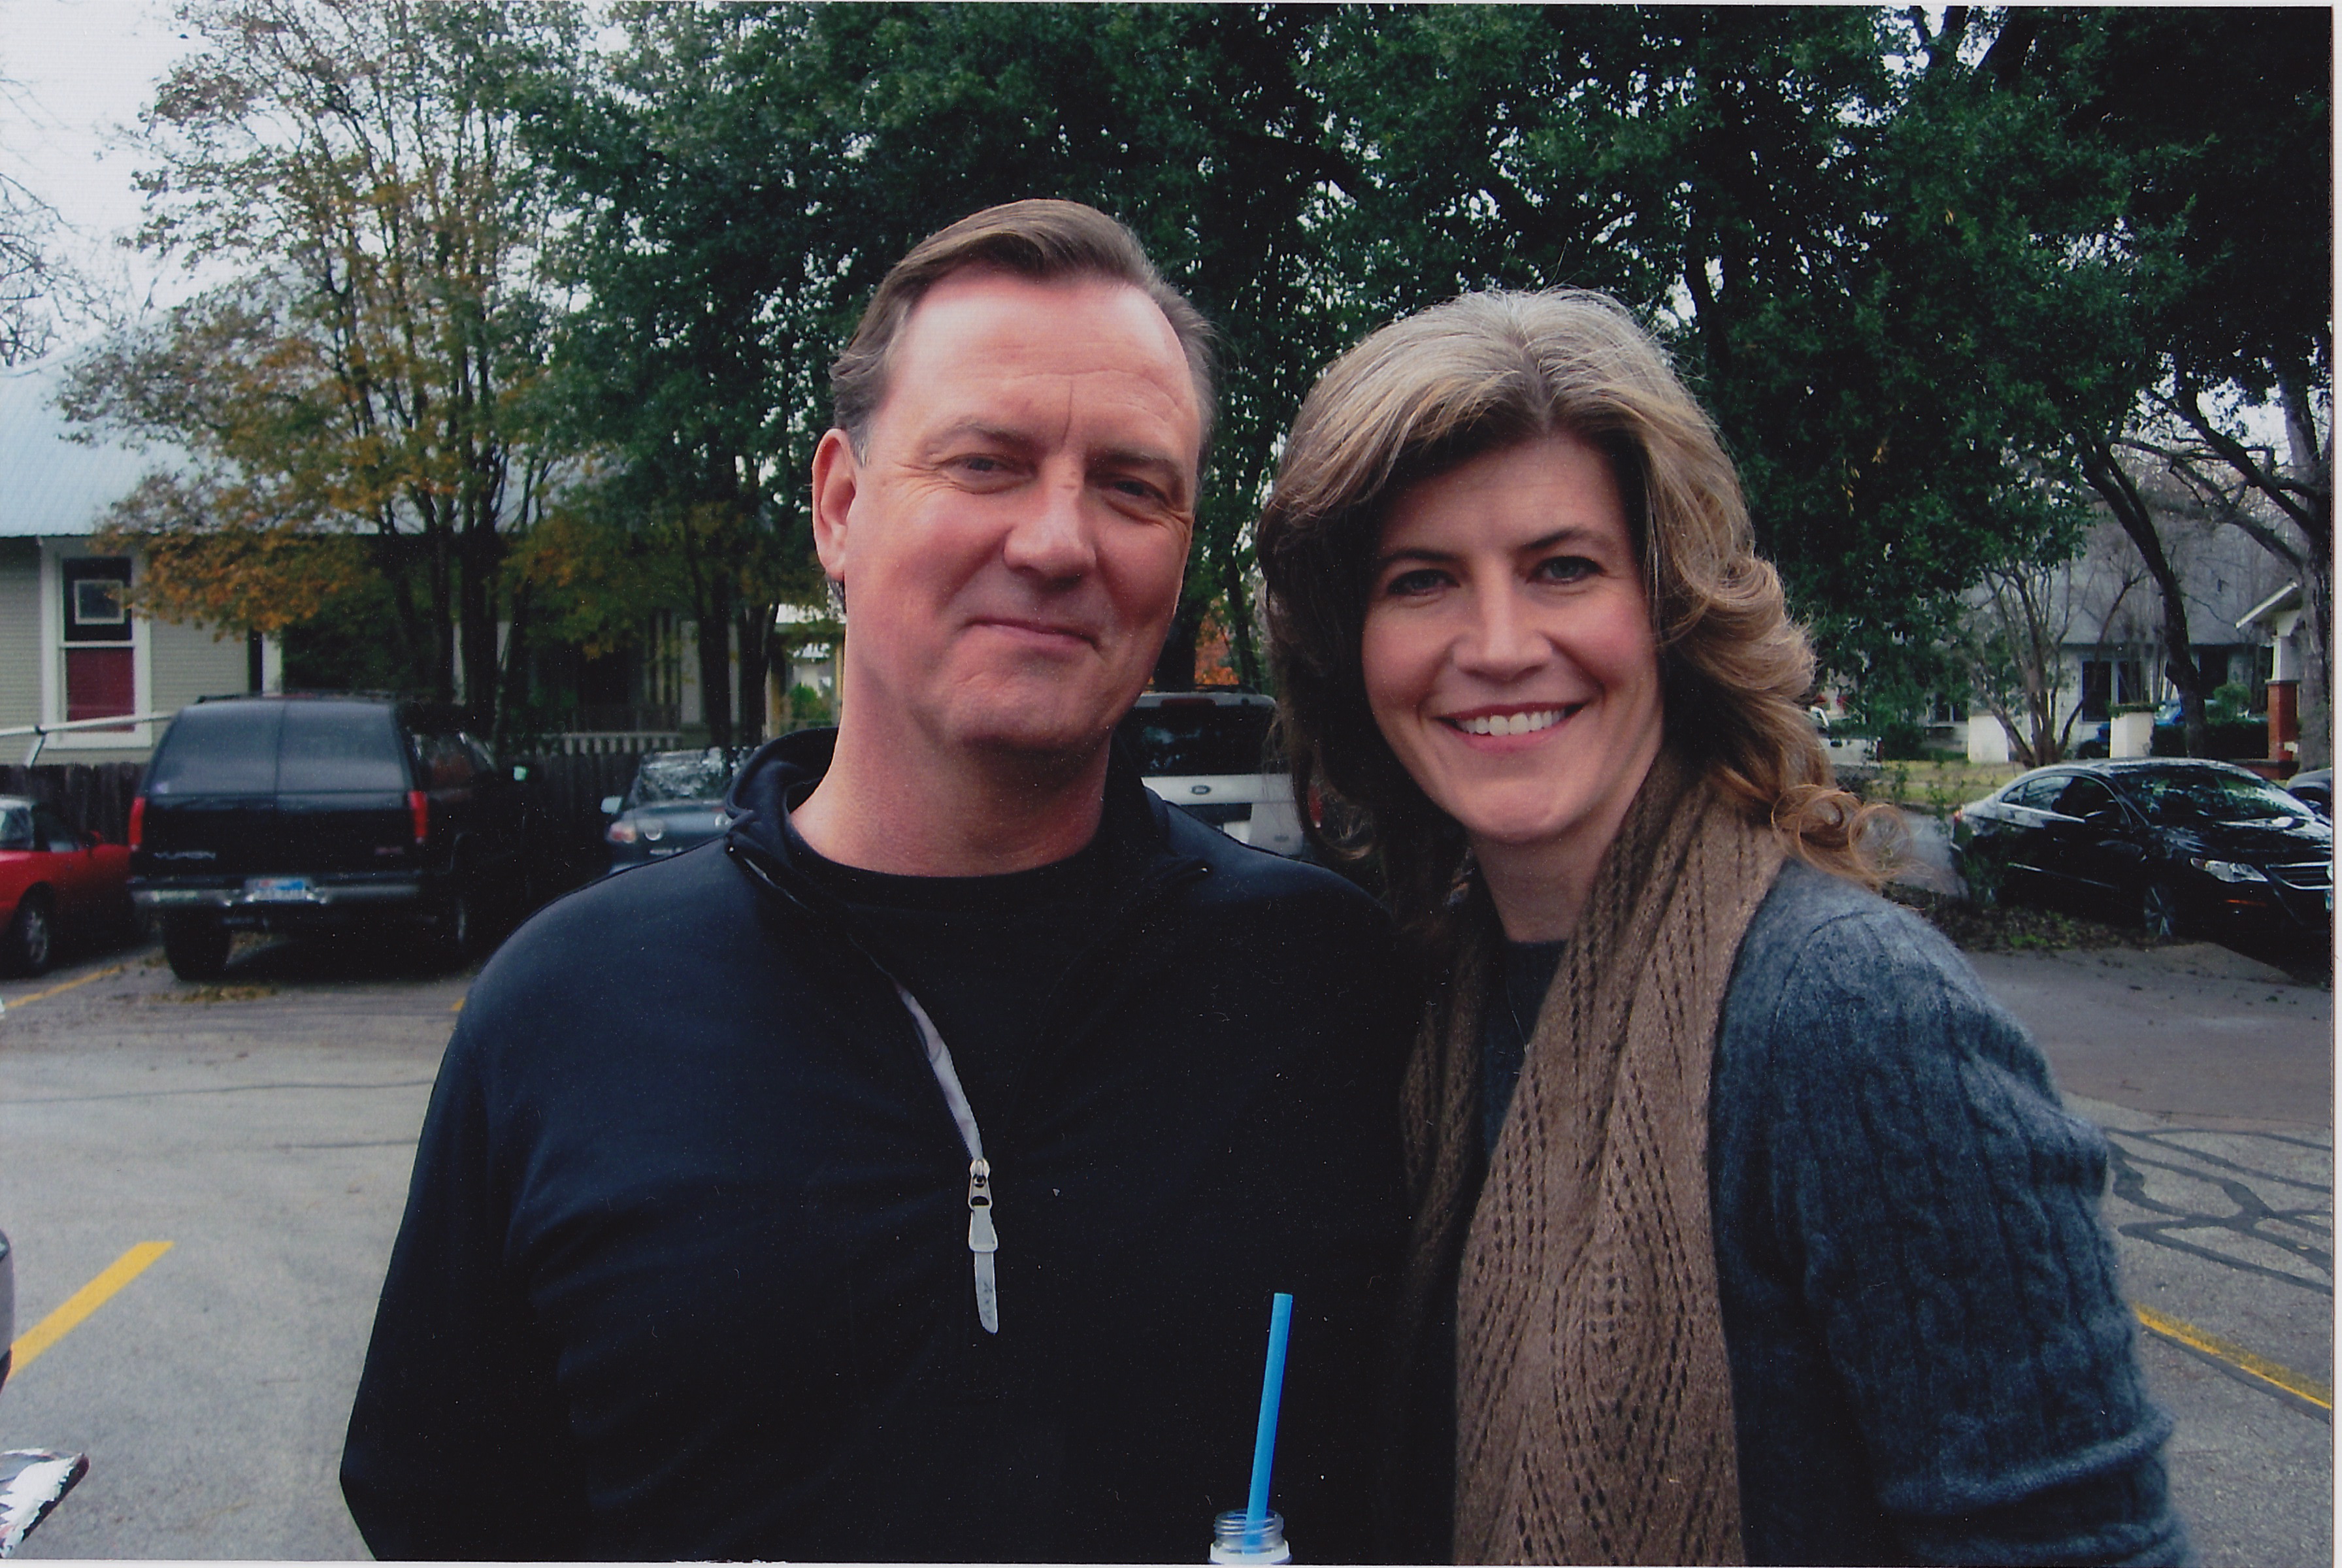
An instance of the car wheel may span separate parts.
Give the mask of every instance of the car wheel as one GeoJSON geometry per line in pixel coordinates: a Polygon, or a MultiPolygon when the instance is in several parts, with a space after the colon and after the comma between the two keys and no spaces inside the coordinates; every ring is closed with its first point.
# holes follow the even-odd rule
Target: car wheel
{"type": "Polygon", "coordinates": [[[2141,922],[2147,934],[2159,940],[2168,940],[2179,936],[2182,925],[2178,900],[2167,883],[2156,881],[2148,883],[2141,896],[2141,922]]]}
{"type": "Polygon", "coordinates": [[[475,934],[475,898],[470,889],[460,887],[449,894],[439,914],[435,944],[439,958],[451,964],[461,964],[473,954],[475,934]]]}
{"type": "Polygon", "coordinates": [[[225,926],[215,921],[195,916],[180,916],[165,920],[163,940],[165,957],[175,975],[185,981],[204,982],[217,980],[224,973],[234,937],[225,926]]]}
{"type": "Polygon", "coordinates": [[[11,968],[21,974],[36,975],[45,972],[52,959],[54,941],[54,914],[47,894],[37,889],[24,895],[5,936],[5,957],[11,968]]]}

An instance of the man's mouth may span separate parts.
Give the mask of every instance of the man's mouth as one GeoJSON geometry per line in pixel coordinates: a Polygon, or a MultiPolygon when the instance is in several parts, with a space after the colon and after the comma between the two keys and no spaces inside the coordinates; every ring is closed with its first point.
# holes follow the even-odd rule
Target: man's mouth
{"type": "Polygon", "coordinates": [[[1554,727],[1576,709],[1572,707],[1553,707],[1447,717],[1444,722],[1466,734],[1480,736],[1504,736],[1527,734],[1554,727]]]}
{"type": "Polygon", "coordinates": [[[1046,639],[1064,639],[1094,644],[1098,641],[1096,635],[1089,627],[1079,624],[1057,623],[1006,616],[986,617],[977,624],[1002,631],[1046,639]]]}

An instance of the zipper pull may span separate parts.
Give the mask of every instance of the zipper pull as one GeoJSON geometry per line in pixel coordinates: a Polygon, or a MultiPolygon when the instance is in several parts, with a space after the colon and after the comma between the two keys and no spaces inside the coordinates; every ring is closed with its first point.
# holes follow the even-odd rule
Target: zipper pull
{"type": "Polygon", "coordinates": [[[980,1323],[987,1333],[999,1333],[995,1259],[998,1244],[991,1211],[993,1206],[988,1163],[979,1156],[970,1161],[968,1245],[973,1257],[974,1285],[980,1323]]]}

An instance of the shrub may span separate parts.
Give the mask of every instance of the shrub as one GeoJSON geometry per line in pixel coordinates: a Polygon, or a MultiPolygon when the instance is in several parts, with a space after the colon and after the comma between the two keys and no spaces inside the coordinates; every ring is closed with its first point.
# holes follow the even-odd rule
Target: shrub
{"type": "Polygon", "coordinates": [[[809,684],[800,683],[792,686],[787,694],[788,706],[787,723],[791,728],[818,727],[834,723],[834,716],[829,704],[816,689],[809,684]]]}
{"type": "Polygon", "coordinates": [[[1916,721],[1906,718],[1893,718],[1880,724],[1877,730],[1878,755],[1881,761],[1927,761],[1926,728],[1916,721]]]}

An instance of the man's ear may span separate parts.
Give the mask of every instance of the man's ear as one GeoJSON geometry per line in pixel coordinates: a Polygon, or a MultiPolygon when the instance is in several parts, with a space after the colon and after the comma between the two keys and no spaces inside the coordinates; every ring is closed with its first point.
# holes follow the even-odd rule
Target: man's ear
{"type": "Polygon", "coordinates": [[[821,439],[812,464],[813,533],[817,555],[826,574],[835,581],[844,577],[849,514],[858,487],[858,462],[845,431],[833,427],[821,439]]]}

